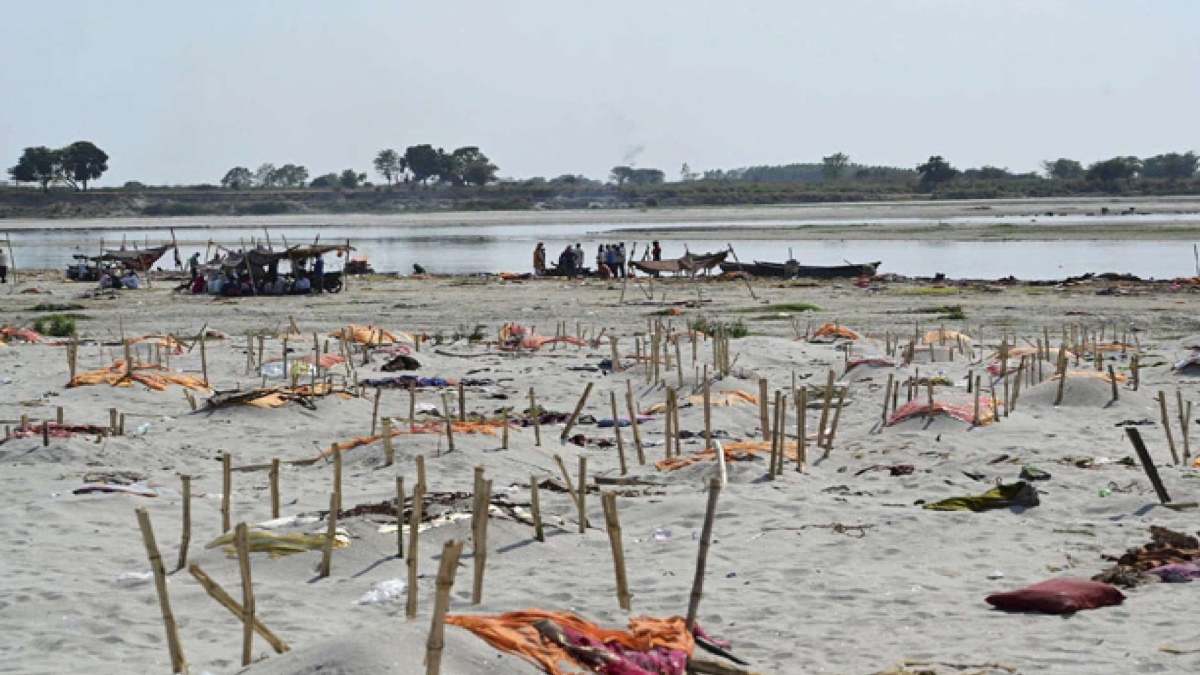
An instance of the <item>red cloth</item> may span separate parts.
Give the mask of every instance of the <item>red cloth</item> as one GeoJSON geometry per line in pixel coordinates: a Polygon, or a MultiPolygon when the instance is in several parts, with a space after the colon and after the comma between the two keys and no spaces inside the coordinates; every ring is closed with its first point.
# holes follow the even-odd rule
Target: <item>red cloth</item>
{"type": "Polygon", "coordinates": [[[1042,582],[1017,590],[994,594],[987,597],[986,601],[997,608],[1012,611],[1021,611],[1057,614],[1066,614],[1081,610],[1121,604],[1125,597],[1119,590],[1109,584],[1078,578],[1059,578],[1042,582]]]}

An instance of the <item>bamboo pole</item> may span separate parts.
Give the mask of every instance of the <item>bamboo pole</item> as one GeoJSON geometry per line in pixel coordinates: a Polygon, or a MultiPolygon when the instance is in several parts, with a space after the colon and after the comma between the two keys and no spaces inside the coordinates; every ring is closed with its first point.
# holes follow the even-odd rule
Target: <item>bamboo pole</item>
{"type": "Polygon", "coordinates": [[[182,533],[177,566],[176,570],[183,569],[187,563],[187,558],[191,537],[191,481],[192,477],[189,475],[181,475],[182,487],[182,533]]]}
{"type": "Polygon", "coordinates": [[[796,468],[798,472],[803,470],[808,460],[808,450],[806,434],[807,400],[807,396],[808,392],[807,387],[803,387],[798,390],[796,399],[797,411],[797,454],[798,456],[796,468]]]}
{"type": "Polygon", "coordinates": [[[249,666],[253,659],[253,640],[255,629],[256,606],[251,577],[251,568],[249,555],[248,526],[243,522],[237,525],[235,539],[240,574],[243,592],[242,612],[243,634],[242,667],[249,666]]]}
{"type": "Polygon", "coordinates": [[[540,413],[536,403],[536,395],[535,390],[532,386],[529,390],[529,395],[530,413],[533,419],[533,424],[535,436],[535,447],[541,447],[540,413]]]}
{"type": "MultiPolygon", "coordinates": [[[[1177,389],[1176,394],[1183,450],[1182,459],[1186,463],[1190,457],[1190,436],[1188,427],[1189,415],[1183,399],[1181,391],[1177,389]]],[[[1114,391],[1116,386],[1114,378],[1114,391]]]]}
{"type": "Polygon", "coordinates": [[[342,499],[343,453],[337,449],[336,444],[332,448],[334,460],[333,465],[333,482],[332,486],[333,492],[337,499],[337,504],[336,509],[340,512],[343,503],[342,499]]]}
{"type": "Polygon", "coordinates": [[[330,576],[331,570],[332,555],[336,534],[336,530],[340,507],[340,496],[335,492],[330,495],[330,508],[327,523],[326,541],[324,543],[322,553],[322,557],[319,569],[319,574],[320,578],[326,578],[330,576]]]}
{"type": "Polygon", "coordinates": [[[530,480],[531,506],[532,516],[534,524],[534,536],[537,541],[544,542],[545,538],[542,518],[541,513],[539,487],[536,477],[531,475],[530,480]]]}
{"type": "Polygon", "coordinates": [[[578,496],[579,526],[580,535],[585,533],[588,520],[586,515],[587,479],[587,459],[584,455],[579,457],[578,482],[578,487],[576,491],[578,496]]]}
{"type": "Polygon", "coordinates": [[[711,545],[713,525],[721,487],[720,480],[714,478],[709,481],[709,494],[705,517],[700,540],[696,569],[685,624],[689,631],[693,631],[697,616],[700,602],[703,596],[703,587],[708,553],[711,545]]]}
{"type": "Polygon", "coordinates": [[[476,605],[482,602],[484,575],[486,570],[487,550],[487,533],[490,517],[489,512],[492,480],[480,480],[476,500],[476,510],[472,517],[474,573],[471,604],[476,605]]]}
{"type": "Polygon", "coordinates": [[[710,382],[706,376],[704,380],[703,391],[704,419],[705,427],[705,447],[706,451],[712,449],[712,429],[711,406],[711,393],[710,382]]]}
{"type": "Polygon", "coordinates": [[[223,481],[221,510],[222,522],[222,533],[229,532],[232,526],[231,521],[231,503],[232,481],[232,458],[230,453],[226,452],[222,454],[222,469],[223,481]]]}
{"type": "Polygon", "coordinates": [[[405,488],[405,480],[403,476],[396,476],[395,480],[396,490],[396,509],[397,531],[397,559],[404,559],[404,508],[406,499],[405,488]]]}
{"type": "Polygon", "coordinates": [[[825,447],[826,428],[832,403],[833,392],[835,380],[835,374],[831,369],[827,376],[827,380],[824,394],[823,405],[818,428],[816,443],[817,447],[825,447]]]}
{"type": "Polygon", "coordinates": [[[450,600],[450,593],[454,583],[459,559],[464,543],[451,540],[445,542],[436,582],[435,604],[431,621],[431,628],[426,647],[426,675],[439,675],[441,668],[441,661],[444,648],[444,623],[450,600]]]}
{"type": "Polygon", "coordinates": [[[848,384],[840,388],[837,402],[829,432],[825,436],[825,451],[824,456],[828,456],[833,447],[834,440],[835,440],[845,400],[849,388],[848,384]]]}
{"type": "Polygon", "coordinates": [[[466,398],[465,387],[460,381],[457,386],[458,400],[458,422],[466,422],[466,398]]]}
{"type": "MultiPolygon", "coordinates": [[[[206,348],[205,330],[202,328],[199,338],[202,373],[203,380],[206,387],[210,387],[210,381],[208,375],[206,348]]],[[[285,369],[286,367],[286,339],[285,341],[285,369]]]]}
{"type": "MultiPolygon", "coordinates": [[[[235,600],[218,584],[202,570],[198,564],[194,563],[187,568],[190,573],[211,597],[237,617],[241,618],[243,614],[243,606],[235,600]]],[[[255,616],[252,624],[255,631],[272,646],[276,653],[281,654],[290,650],[290,646],[277,636],[255,616]]]]}
{"type": "Polygon", "coordinates": [[[606,492],[601,496],[606,524],[606,528],[612,550],[616,577],[617,595],[620,608],[625,611],[631,611],[631,595],[629,591],[619,518],[616,501],[616,493],[606,492]]]}
{"type": "Polygon", "coordinates": [[[621,475],[627,475],[628,469],[623,438],[620,429],[618,413],[619,415],[619,410],[617,406],[616,395],[615,391],[610,391],[610,404],[613,420],[613,428],[617,446],[620,470],[621,475]]]}
{"type": "Polygon", "coordinates": [[[1168,443],[1168,446],[1172,456],[1173,463],[1178,464],[1180,462],[1175,443],[1171,429],[1171,425],[1167,410],[1166,393],[1160,390],[1158,398],[1160,407],[1161,419],[1168,443]]]}
{"type": "Polygon", "coordinates": [[[630,418],[630,423],[639,465],[646,465],[646,460],[637,413],[637,409],[635,405],[630,382],[627,380],[626,404],[630,418]]]}
{"type": "Polygon", "coordinates": [[[893,385],[895,377],[894,373],[890,373],[887,381],[881,415],[881,424],[886,426],[888,419],[889,402],[891,398],[893,385]]]}
{"type": "Polygon", "coordinates": [[[572,501],[575,504],[580,516],[580,533],[584,533],[586,526],[586,520],[584,512],[580,505],[580,499],[575,487],[574,483],[560,455],[553,455],[563,477],[564,483],[572,501]]]}
{"type": "Polygon", "coordinates": [[[183,653],[177,625],[171,607],[168,594],[165,570],[155,539],[148,511],[144,507],[135,509],[144,544],[153,573],[162,616],[167,635],[168,646],[171,662],[172,672],[186,675],[189,671],[187,662],[183,653]]]}
{"type": "Polygon", "coordinates": [[[385,462],[384,466],[393,466],[395,459],[393,433],[393,422],[391,417],[385,417],[382,421],[382,436],[385,458],[385,462]]]}
{"type": "Polygon", "coordinates": [[[377,425],[378,425],[380,402],[383,389],[382,387],[377,387],[376,390],[373,405],[371,421],[371,429],[370,436],[376,435],[377,425]]]}
{"type": "Polygon", "coordinates": [[[563,430],[560,437],[563,441],[569,437],[570,432],[577,421],[589,396],[593,389],[594,383],[588,382],[584,390],[563,430]]]}
{"type": "Polygon", "coordinates": [[[444,418],[445,422],[445,429],[447,437],[447,444],[448,452],[453,452],[455,448],[453,432],[453,420],[450,411],[449,395],[443,393],[442,397],[444,418]]]}
{"type": "Polygon", "coordinates": [[[416,617],[418,605],[418,570],[419,558],[418,554],[419,540],[419,528],[423,515],[423,505],[426,487],[419,477],[418,483],[414,488],[412,513],[410,519],[408,547],[407,570],[408,592],[406,604],[406,618],[411,619],[416,617]]]}

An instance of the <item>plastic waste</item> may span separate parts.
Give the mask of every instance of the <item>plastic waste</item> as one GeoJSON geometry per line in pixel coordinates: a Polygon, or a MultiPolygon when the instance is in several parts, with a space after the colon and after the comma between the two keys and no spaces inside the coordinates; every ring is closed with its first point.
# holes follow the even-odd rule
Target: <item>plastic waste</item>
{"type": "Polygon", "coordinates": [[[407,587],[407,583],[403,580],[396,578],[377,582],[373,588],[362,595],[356,602],[357,605],[374,604],[386,602],[405,594],[407,587]]]}
{"type": "Polygon", "coordinates": [[[657,541],[664,541],[672,539],[672,534],[670,530],[664,529],[655,529],[652,535],[653,539],[657,541]]]}
{"type": "Polygon", "coordinates": [[[114,581],[118,586],[127,587],[134,587],[149,583],[153,580],[153,572],[126,572],[117,575],[114,581]]]}
{"type": "Polygon", "coordinates": [[[139,425],[135,430],[134,435],[137,436],[144,436],[150,431],[151,427],[150,423],[146,422],[139,425]]]}
{"type": "Polygon", "coordinates": [[[1108,497],[1112,494],[1110,490],[1105,488],[1101,488],[1098,492],[1098,496],[1102,498],[1108,497]]]}
{"type": "Polygon", "coordinates": [[[274,379],[282,379],[285,375],[284,368],[282,362],[273,362],[265,364],[260,367],[260,371],[261,375],[274,379]]]}

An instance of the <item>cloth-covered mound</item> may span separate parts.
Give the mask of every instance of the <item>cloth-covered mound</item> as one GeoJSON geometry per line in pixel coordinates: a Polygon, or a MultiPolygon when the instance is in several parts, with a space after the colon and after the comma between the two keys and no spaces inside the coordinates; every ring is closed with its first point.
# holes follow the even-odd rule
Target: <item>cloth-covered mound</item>
{"type": "Polygon", "coordinates": [[[974,512],[1018,506],[1030,507],[1040,504],[1036,489],[1028,483],[1022,481],[1007,485],[1000,485],[980,495],[959,497],[955,497],[924,505],[923,509],[943,511],[970,511],[974,512]]]}
{"type": "Polygon", "coordinates": [[[1118,589],[1108,584],[1085,579],[1073,578],[1060,578],[1042,582],[1017,590],[993,594],[986,598],[986,602],[999,609],[1022,612],[1035,612],[1055,614],[1067,614],[1082,610],[1121,604],[1126,597],[1118,589]]]}

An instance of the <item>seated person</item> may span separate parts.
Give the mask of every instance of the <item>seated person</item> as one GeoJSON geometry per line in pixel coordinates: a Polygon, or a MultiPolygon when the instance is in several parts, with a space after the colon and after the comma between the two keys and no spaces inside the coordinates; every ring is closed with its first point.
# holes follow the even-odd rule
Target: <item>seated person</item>
{"type": "Polygon", "coordinates": [[[130,289],[136,289],[140,288],[140,281],[135,272],[129,271],[125,276],[121,278],[121,282],[124,287],[130,289]]]}
{"type": "Polygon", "coordinates": [[[203,294],[206,289],[206,281],[204,275],[197,275],[193,281],[190,289],[192,294],[203,294]]]}
{"type": "Polygon", "coordinates": [[[297,278],[292,287],[292,294],[306,294],[310,293],[312,289],[311,282],[305,274],[297,278]]]}

